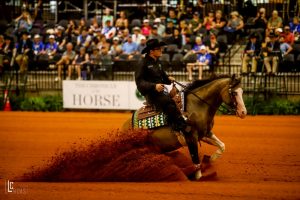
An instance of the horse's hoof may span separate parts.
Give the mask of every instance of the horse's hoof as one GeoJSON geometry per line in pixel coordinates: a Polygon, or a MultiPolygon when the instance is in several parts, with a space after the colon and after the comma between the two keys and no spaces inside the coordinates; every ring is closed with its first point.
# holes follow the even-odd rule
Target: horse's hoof
{"type": "Polygon", "coordinates": [[[195,176],[195,180],[200,180],[201,176],[202,178],[202,173],[200,169],[196,171],[195,176]]]}

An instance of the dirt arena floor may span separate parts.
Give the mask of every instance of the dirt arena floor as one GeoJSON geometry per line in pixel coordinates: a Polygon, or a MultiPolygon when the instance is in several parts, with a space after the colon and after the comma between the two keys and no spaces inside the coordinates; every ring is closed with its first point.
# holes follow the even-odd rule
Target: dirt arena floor
{"type": "MultiPolygon", "coordinates": [[[[39,199],[44,200],[63,199],[99,199],[146,200],[150,199],[157,200],[163,199],[167,200],[196,199],[224,199],[228,200],[239,199],[300,199],[300,116],[249,116],[244,120],[231,116],[216,116],[215,121],[214,133],[226,144],[226,153],[213,165],[217,171],[217,176],[214,180],[197,182],[188,181],[174,182],[88,182],[13,182],[14,193],[8,193],[7,182],[22,174],[32,166],[42,165],[55,154],[58,148],[67,148],[72,144],[80,142],[83,138],[88,140],[96,138],[101,134],[105,138],[107,133],[119,127],[129,117],[131,113],[106,113],[102,112],[84,113],[75,112],[53,113],[9,112],[0,112],[0,199],[39,199]]],[[[207,154],[214,152],[215,148],[202,143],[201,150],[207,154]]],[[[179,150],[187,155],[186,148],[179,150]]]]}

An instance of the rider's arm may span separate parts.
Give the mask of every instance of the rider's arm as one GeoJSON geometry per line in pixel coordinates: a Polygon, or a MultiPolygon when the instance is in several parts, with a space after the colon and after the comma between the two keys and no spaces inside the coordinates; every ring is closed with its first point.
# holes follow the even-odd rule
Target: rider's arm
{"type": "Polygon", "coordinates": [[[137,71],[135,73],[135,80],[138,90],[143,94],[145,94],[149,92],[157,90],[156,89],[156,84],[148,81],[146,81],[144,77],[147,75],[146,72],[146,67],[144,63],[141,63],[137,69],[137,71]]]}

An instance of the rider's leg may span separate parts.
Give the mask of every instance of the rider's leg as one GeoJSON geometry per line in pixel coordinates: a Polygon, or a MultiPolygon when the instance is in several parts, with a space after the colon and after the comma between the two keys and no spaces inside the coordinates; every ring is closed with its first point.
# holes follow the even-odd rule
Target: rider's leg
{"type": "Polygon", "coordinates": [[[188,148],[194,164],[200,164],[198,153],[198,143],[197,138],[194,137],[192,133],[191,127],[187,122],[182,115],[180,111],[177,107],[173,99],[172,99],[167,95],[162,93],[154,97],[154,99],[150,97],[155,105],[156,106],[160,109],[164,111],[167,115],[169,119],[169,122],[176,131],[180,131],[184,134],[188,148]]]}

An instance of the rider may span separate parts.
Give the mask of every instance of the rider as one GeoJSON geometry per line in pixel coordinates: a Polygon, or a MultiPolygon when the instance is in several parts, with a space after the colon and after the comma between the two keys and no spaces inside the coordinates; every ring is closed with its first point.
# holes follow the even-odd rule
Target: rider
{"type": "Polygon", "coordinates": [[[182,115],[180,111],[177,107],[174,101],[165,90],[164,84],[170,85],[171,83],[175,81],[175,77],[169,76],[162,68],[159,58],[162,54],[162,47],[167,44],[163,42],[160,42],[156,39],[151,39],[147,41],[146,46],[143,50],[141,54],[146,54],[144,58],[138,68],[135,74],[135,80],[137,88],[142,95],[146,98],[147,102],[154,105],[158,109],[163,111],[168,117],[168,121],[174,130],[182,132],[185,136],[186,140],[192,159],[195,164],[199,164],[198,152],[197,140],[196,142],[192,134],[191,127],[187,122],[186,118],[182,115]]]}

